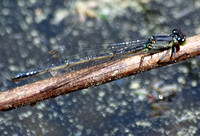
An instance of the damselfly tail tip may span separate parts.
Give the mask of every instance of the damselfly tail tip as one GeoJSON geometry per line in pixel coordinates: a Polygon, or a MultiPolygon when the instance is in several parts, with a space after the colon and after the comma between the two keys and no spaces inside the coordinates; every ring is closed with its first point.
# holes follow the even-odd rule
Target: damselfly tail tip
{"type": "Polygon", "coordinates": [[[15,76],[11,77],[12,82],[18,82],[22,80],[22,78],[21,77],[17,75],[18,76],[15,76]]]}
{"type": "Polygon", "coordinates": [[[33,71],[28,71],[23,73],[19,73],[18,75],[11,77],[12,82],[18,82],[22,80],[33,76],[41,73],[42,72],[35,70],[31,70],[33,71]]]}

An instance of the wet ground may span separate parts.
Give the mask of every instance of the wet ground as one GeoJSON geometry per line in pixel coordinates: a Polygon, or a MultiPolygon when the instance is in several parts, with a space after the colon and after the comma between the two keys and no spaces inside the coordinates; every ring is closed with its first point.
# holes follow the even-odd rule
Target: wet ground
{"type": "MultiPolygon", "coordinates": [[[[11,1],[1,0],[0,5],[0,88],[2,92],[12,88],[50,77],[50,73],[22,81],[18,83],[13,83],[10,78],[18,72],[29,70],[52,63],[51,56],[47,55],[49,51],[54,50],[58,51],[62,59],[68,59],[65,57],[74,54],[80,57],[85,55],[84,50],[92,48],[91,45],[97,44],[129,41],[146,38],[153,34],[171,33],[171,29],[178,28],[184,31],[188,37],[200,33],[199,15],[200,11],[200,2],[196,0],[189,1],[179,0],[160,1],[156,0],[128,0],[124,1],[120,0],[77,0],[55,1],[51,0],[40,2],[33,0],[27,1],[23,0],[15,1],[11,1]]],[[[135,77],[129,77],[98,86],[54,98],[40,102],[33,106],[27,106],[13,110],[1,113],[0,118],[0,135],[63,135],[82,136],[89,135],[120,135],[130,136],[157,135],[200,135],[200,129],[199,119],[200,111],[200,102],[199,98],[200,94],[200,86],[199,57],[198,57],[176,64],[153,70],[140,74],[135,77]]]]}

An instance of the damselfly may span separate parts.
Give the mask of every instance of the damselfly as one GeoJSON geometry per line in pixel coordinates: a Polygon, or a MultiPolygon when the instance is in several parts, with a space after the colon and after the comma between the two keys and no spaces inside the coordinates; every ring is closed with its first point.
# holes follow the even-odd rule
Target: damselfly
{"type": "Polygon", "coordinates": [[[164,56],[162,56],[160,60],[162,60],[170,51],[171,49],[172,53],[172,56],[173,54],[176,59],[176,52],[180,49],[180,45],[184,45],[186,43],[186,39],[185,36],[180,30],[174,29],[171,34],[158,35],[154,35],[152,36],[148,39],[144,40],[140,40],[128,42],[109,44],[107,45],[106,52],[110,51],[108,52],[110,53],[86,57],[81,59],[75,60],[67,60],[61,63],[55,64],[45,67],[32,70],[25,72],[20,73],[13,77],[12,76],[12,81],[15,82],[33,76],[57,70],[62,69],[73,66],[86,63],[88,62],[100,60],[117,56],[120,56],[129,54],[133,55],[145,53],[146,55],[151,54],[153,54],[164,50],[168,50],[164,56]]]}

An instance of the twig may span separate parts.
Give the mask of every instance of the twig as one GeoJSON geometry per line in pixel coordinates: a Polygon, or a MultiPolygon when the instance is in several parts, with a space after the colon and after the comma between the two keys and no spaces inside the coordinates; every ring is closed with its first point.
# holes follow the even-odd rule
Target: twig
{"type": "MultiPolygon", "coordinates": [[[[182,46],[178,52],[177,51],[177,56],[183,55],[175,60],[175,61],[173,57],[172,60],[164,63],[157,63],[159,59],[166,51],[154,54],[155,55],[145,57],[139,70],[138,69],[142,55],[132,56],[125,58],[109,62],[83,69],[73,72],[54,77],[29,84],[6,91],[0,93],[0,111],[4,111],[19,107],[25,105],[32,104],[42,100],[47,99],[71,92],[97,85],[115,80],[121,78],[142,72],[146,71],[173,63],[193,57],[200,55],[200,35],[196,35],[187,39],[186,45],[182,46]]],[[[171,55],[167,55],[164,59],[169,60],[171,55]]]]}

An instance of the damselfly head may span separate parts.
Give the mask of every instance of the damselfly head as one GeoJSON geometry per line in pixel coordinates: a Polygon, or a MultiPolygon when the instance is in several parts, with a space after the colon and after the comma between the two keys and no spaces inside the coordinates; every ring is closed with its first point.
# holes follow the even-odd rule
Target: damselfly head
{"type": "Polygon", "coordinates": [[[176,36],[177,42],[178,40],[179,45],[184,45],[186,42],[186,38],[184,33],[177,29],[174,29],[172,32],[173,35],[176,36]]]}

